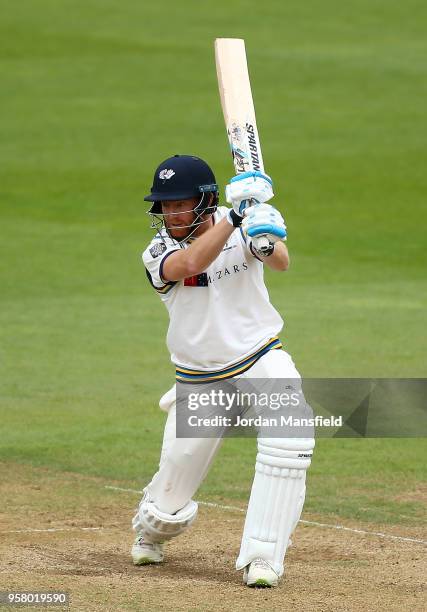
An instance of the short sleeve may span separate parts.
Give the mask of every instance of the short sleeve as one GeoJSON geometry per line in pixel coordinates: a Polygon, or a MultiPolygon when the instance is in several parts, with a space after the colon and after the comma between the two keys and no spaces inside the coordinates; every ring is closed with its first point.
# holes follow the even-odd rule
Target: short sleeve
{"type": "Polygon", "coordinates": [[[148,280],[152,286],[158,293],[163,294],[167,293],[176,283],[176,281],[165,281],[162,276],[164,263],[171,254],[179,250],[176,244],[170,243],[170,244],[160,237],[155,237],[142,255],[143,262],[146,270],[148,280]]]}

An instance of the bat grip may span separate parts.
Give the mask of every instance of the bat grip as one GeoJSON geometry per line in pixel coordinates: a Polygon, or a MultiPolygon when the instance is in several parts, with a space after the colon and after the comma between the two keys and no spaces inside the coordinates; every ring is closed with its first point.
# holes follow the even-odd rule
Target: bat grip
{"type": "Polygon", "coordinates": [[[268,235],[260,235],[252,238],[252,244],[254,248],[262,253],[264,251],[268,251],[270,248],[271,244],[267,236],[268,235]]]}
{"type": "MultiPolygon", "coordinates": [[[[252,244],[254,248],[262,253],[263,251],[267,251],[271,248],[271,244],[266,234],[262,235],[259,235],[252,238],[252,244]]],[[[251,200],[251,205],[255,205],[256,201],[251,200]]]]}

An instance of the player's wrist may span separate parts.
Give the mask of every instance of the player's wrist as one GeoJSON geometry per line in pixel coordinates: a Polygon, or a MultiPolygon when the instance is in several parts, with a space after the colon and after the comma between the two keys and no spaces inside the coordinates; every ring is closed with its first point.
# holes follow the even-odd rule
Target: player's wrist
{"type": "Polygon", "coordinates": [[[226,218],[229,224],[236,228],[241,226],[243,219],[243,217],[242,217],[236,213],[234,209],[230,209],[227,214],[226,218]]]}

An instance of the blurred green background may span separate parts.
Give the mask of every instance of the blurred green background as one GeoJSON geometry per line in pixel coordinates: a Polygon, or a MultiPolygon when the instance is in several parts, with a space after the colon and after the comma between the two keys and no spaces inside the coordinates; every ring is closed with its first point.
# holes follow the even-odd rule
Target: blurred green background
{"type": "MultiPolygon", "coordinates": [[[[0,314],[1,458],[144,484],[156,467],[164,416],[157,408],[158,398],[173,384],[173,371],[165,345],[166,311],[146,281],[140,255],[151,235],[143,197],[151,185],[153,170],[161,160],[175,153],[192,153],[205,158],[214,167],[221,190],[233,172],[217,89],[213,44],[215,37],[245,37],[265,164],[275,183],[275,204],[286,214],[292,266],[287,274],[266,274],[272,300],[287,321],[282,338],[303,376],[425,377],[426,373],[426,137],[426,4],[416,1],[359,0],[344,5],[336,0],[263,3],[218,0],[151,3],[132,1],[0,0],[0,103],[1,309],[0,314]]],[[[397,491],[417,489],[424,474],[420,454],[426,450],[423,440],[344,440],[319,442],[310,475],[307,510],[370,520],[419,520],[419,502],[396,502],[397,491]]],[[[201,492],[205,497],[246,499],[253,472],[254,441],[228,440],[201,492]]]]}

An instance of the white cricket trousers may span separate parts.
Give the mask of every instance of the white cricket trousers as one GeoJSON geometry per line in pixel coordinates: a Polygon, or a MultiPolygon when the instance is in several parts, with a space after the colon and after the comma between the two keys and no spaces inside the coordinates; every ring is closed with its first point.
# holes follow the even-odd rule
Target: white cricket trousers
{"type": "MultiPolygon", "coordinates": [[[[176,404],[174,401],[170,407],[165,427],[159,469],[145,489],[148,493],[150,498],[162,512],[173,514],[185,506],[196,492],[204,479],[213,460],[223,440],[222,438],[176,438],[176,404]]],[[[291,379],[300,382],[301,378],[290,355],[282,350],[275,349],[270,351],[263,356],[248,370],[239,376],[239,378],[255,378],[259,379],[270,378],[278,379],[282,378],[291,379]]],[[[262,442],[259,437],[258,443],[262,442]]]]}

